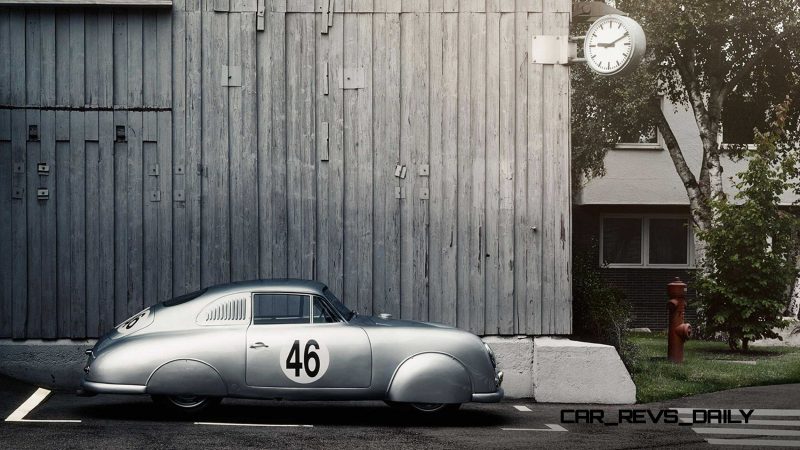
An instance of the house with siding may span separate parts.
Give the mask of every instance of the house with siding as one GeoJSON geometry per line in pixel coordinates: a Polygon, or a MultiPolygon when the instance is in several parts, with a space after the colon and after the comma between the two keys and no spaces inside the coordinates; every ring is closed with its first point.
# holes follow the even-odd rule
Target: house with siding
{"type": "MultiPolygon", "coordinates": [[[[606,175],[589,180],[575,196],[574,225],[578,251],[593,251],[600,273],[609,284],[622,290],[633,306],[632,327],[667,328],[666,285],[677,277],[688,284],[687,321],[695,320],[694,295],[692,279],[696,265],[688,197],[658,130],[654,127],[644,130],[631,130],[629,138],[608,152],[604,160],[606,175]]],[[[701,165],[703,150],[694,116],[688,105],[672,104],[666,99],[658,99],[690,168],[697,173],[701,165]]],[[[723,132],[719,139],[722,144],[752,144],[754,127],[763,127],[753,105],[733,99],[723,118],[723,132]]],[[[723,156],[724,191],[730,198],[737,192],[733,186],[736,174],[747,168],[746,161],[723,156]]],[[[781,202],[788,206],[797,198],[788,192],[781,195],[781,202]]]]}

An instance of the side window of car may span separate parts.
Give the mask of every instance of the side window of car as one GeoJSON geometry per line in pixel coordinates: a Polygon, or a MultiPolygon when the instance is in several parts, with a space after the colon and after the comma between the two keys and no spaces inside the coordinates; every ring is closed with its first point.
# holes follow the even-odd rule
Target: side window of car
{"type": "Polygon", "coordinates": [[[313,314],[312,318],[314,324],[325,323],[332,323],[338,321],[335,316],[326,304],[322,299],[318,297],[314,297],[313,302],[313,314]]]}
{"type": "Polygon", "coordinates": [[[253,322],[255,325],[300,324],[306,324],[310,323],[309,305],[310,303],[308,295],[287,294],[254,294],[253,322]]]}

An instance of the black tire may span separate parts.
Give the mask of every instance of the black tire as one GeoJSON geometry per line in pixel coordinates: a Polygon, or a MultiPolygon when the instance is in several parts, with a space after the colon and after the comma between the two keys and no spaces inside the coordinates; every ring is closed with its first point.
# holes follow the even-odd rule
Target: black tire
{"type": "Polygon", "coordinates": [[[221,401],[222,397],[212,397],[188,395],[152,395],[152,398],[155,403],[174,411],[179,411],[184,414],[193,415],[210,408],[217,406],[221,401]]]}
{"type": "Polygon", "coordinates": [[[456,411],[460,408],[461,404],[422,403],[406,403],[386,401],[387,405],[422,415],[442,415],[452,413],[456,411]]]}

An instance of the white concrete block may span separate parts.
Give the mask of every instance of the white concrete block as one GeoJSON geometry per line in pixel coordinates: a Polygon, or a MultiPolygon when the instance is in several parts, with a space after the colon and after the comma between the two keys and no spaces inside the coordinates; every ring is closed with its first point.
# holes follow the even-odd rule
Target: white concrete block
{"type": "Polygon", "coordinates": [[[533,361],[533,339],[529,336],[487,336],[482,338],[494,351],[499,370],[504,372],[504,380],[502,386],[505,392],[505,398],[533,398],[533,379],[532,375],[533,361]]]}
{"type": "Polygon", "coordinates": [[[534,396],[537,402],[566,403],[633,404],[636,400],[636,388],[629,374],[613,346],[575,341],[564,338],[538,337],[533,340],[533,374],[534,396]]]}

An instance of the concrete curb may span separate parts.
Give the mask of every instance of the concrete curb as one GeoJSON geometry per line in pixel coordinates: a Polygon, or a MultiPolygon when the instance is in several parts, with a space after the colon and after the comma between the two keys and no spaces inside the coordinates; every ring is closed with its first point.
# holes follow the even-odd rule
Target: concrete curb
{"type": "Polygon", "coordinates": [[[17,341],[3,338],[0,342],[0,373],[22,381],[30,383],[53,390],[74,391],[79,387],[80,381],[87,358],[85,351],[93,347],[95,340],[71,340],[67,339],[53,340],[31,340],[17,341]]]}

